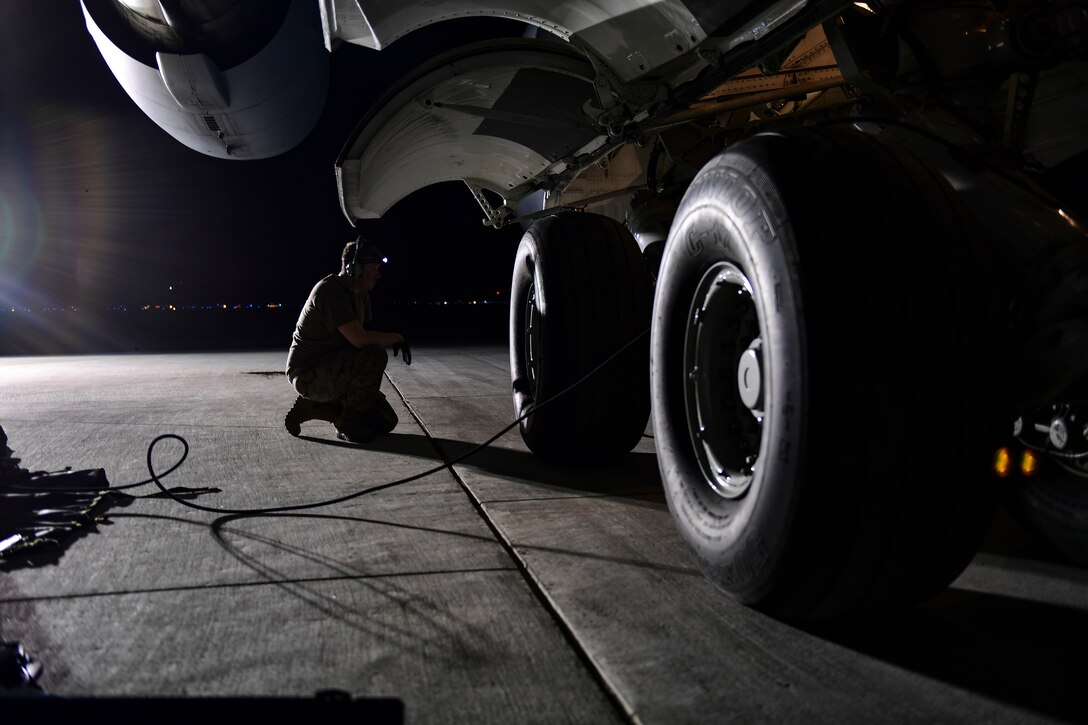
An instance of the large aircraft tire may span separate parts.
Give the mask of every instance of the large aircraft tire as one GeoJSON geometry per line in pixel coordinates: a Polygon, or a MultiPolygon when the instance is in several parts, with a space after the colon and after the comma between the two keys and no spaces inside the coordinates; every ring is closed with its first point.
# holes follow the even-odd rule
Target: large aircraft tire
{"type": "Polygon", "coordinates": [[[666,246],[655,298],[651,358],[654,425],[660,469],[671,513],[706,574],[735,598],[779,616],[812,619],[839,618],[914,602],[944,588],[970,561],[993,515],[994,497],[987,474],[995,425],[1000,361],[992,331],[997,318],[971,224],[945,182],[912,156],[861,134],[828,129],[756,136],[731,147],[701,170],[682,201],[666,246]]]}
{"type": "Polygon", "coordinates": [[[636,242],[621,224],[603,216],[583,213],[566,213],[539,220],[524,235],[516,256],[511,295],[510,350],[514,405],[517,416],[548,403],[521,422],[520,429],[526,445],[537,455],[550,461],[579,463],[606,460],[630,451],[643,435],[649,418],[649,326],[652,303],[652,283],[636,242]],[[550,401],[637,337],[637,341],[586,381],[556,400],[550,401]]]}

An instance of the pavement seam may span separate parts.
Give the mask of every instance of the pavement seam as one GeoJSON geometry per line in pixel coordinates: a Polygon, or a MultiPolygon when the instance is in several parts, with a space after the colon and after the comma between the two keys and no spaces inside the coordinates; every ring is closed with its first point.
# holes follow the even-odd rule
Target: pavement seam
{"type": "MultiPolygon", "coordinates": [[[[574,653],[583,663],[587,670],[619,713],[633,723],[641,722],[618,688],[593,658],[571,625],[562,614],[557,603],[550,596],[506,535],[495,523],[488,514],[482,503],[453,466],[446,466],[450,473],[460,486],[477,512],[515,564],[529,588],[552,619],[574,653]]],[[[422,418],[387,372],[385,376],[419,427],[435,447],[444,460],[448,462],[449,458],[429,430],[422,418]]]]}

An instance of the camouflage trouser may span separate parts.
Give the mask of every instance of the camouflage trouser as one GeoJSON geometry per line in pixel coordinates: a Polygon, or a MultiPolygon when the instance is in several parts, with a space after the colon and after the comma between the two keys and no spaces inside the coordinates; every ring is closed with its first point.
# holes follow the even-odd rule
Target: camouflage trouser
{"type": "Polygon", "coordinates": [[[299,394],[308,399],[318,402],[329,402],[342,401],[344,405],[372,422],[376,432],[388,432],[396,426],[398,417],[380,390],[382,376],[388,362],[388,355],[384,349],[374,344],[360,348],[348,347],[327,355],[288,379],[299,394]]]}

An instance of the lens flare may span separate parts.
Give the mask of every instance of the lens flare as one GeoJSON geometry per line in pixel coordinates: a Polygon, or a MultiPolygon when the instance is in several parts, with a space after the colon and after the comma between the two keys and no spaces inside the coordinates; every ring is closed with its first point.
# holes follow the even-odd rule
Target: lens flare
{"type": "Polygon", "coordinates": [[[37,185],[33,165],[29,161],[29,154],[21,148],[20,139],[21,134],[15,134],[13,146],[5,145],[0,148],[0,305],[12,300],[13,288],[18,280],[24,280],[37,264],[43,244],[43,217],[37,196],[34,192],[37,185]]]}

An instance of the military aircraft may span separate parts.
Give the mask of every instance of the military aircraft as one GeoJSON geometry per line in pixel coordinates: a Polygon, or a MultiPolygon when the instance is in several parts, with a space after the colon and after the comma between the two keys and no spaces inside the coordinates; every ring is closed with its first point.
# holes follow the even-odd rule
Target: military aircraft
{"type": "Polygon", "coordinates": [[[345,42],[379,51],[419,28],[462,17],[503,16],[535,29],[535,37],[486,41],[423,60],[362,117],[334,166],[343,210],[350,221],[375,218],[424,185],[459,179],[467,185],[489,225],[526,224],[512,277],[510,348],[513,400],[525,442],[536,455],[568,463],[625,454],[641,439],[651,414],[661,475],[676,526],[709,577],[734,597],[780,617],[842,617],[914,602],[948,585],[974,555],[1001,494],[1026,522],[1068,555],[1088,562],[1088,243],[1084,179],[1088,166],[1088,7],[1084,0],[727,0],[82,0],[88,27],[115,76],[146,114],[182,143],[206,155],[238,159],[272,156],[298,143],[310,131],[325,101],[330,53],[345,42]],[[604,362],[605,368],[562,397],[544,404],[604,362]]]}

